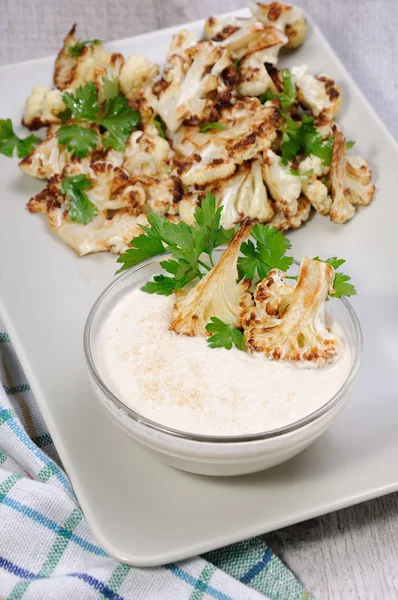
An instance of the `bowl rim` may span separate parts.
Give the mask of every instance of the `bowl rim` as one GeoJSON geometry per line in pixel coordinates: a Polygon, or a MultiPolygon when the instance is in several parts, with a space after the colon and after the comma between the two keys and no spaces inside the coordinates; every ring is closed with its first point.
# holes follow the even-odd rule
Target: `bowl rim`
{"type": "MultiPolygon", "coordinates": [[[[354,380],[359,370],[363,351],[363,335],[359,319],[350,302],[345,297],[334,299],[341,302],[346,310],[350,319],[354,334],[355,342],[355,356],[349,373],[343,384],[330,400],[316,410],[304,417],[285,426],[264,432],[229,436],[221,435],[209,435],[187,432],[163,425],[144,416],[128,406],[115,395],[104,382],[96,367],[91,347],[91,329],[95,316],[108,295],[123,281],[147,266],[170,257],[169,252],[148,258],[135,266],[121,273],[103,290],[94,303],[89,313],[85,324],[83,340],[85,358],[91,377],[102,392],[116,407],[136,422],[147,427],[151,430],[171,437],[194,442],[224,444],[254,442],[278,438],[284,435],[292,433],[314,422],[333,409],[344,396],[354,380]]],[[[215,250],[223,250],[226,246],[221,246],[215,250]]],[[[294,260],[295,265],[300,265],[298,261],[294,260]]]]}

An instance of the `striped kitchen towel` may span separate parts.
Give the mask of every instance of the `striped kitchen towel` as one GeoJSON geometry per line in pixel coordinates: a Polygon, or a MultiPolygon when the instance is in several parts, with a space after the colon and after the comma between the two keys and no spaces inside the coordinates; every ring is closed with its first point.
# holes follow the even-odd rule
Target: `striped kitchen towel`
{"type": "Polygon", "coordinates": [[[218,550],[197,558],[157,568],[139,569],[118,563],[100,548],[88,527],[67,477],[63,471],[53,443],[13,349],[8,335],[0,323],[0,448],[0,600],[71,600],[94,599],[127,600],[154,599],[177,600],[253,600],[266,597],[272,600],[308,600],[310,596],[291,573],[262,541],[253,539],[218,550]]]}

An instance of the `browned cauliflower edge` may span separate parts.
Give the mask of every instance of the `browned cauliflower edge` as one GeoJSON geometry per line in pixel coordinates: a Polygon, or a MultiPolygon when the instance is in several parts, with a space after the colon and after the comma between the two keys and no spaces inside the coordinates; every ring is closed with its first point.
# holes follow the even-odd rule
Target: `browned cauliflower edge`
{"type": "Polygon", "coordinates": [[[316,363],[329,362],[338,355],[341,344],[340,338],[329,330],[325,322],[325,310],[324,306],[328,293],[333,293],[334,269],[326,263],[304,257],[301,262],[298,283],[294,288],[282,280],[275,269],[270,271],[267,277],[257,287],[255,295],[255,308],[249,310],[242,319],[247,346],[253,352],[259,352],[274,360],[309,361],[316,363]]]}

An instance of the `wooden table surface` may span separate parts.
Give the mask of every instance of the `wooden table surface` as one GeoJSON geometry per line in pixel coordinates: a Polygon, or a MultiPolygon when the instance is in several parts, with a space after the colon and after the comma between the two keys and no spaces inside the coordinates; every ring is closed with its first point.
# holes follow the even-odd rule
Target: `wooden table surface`
{"type": "MultiPolygon", "coordinates": [[[[398,599],[398,495],[397,493],[265,535],[266,541],[317,599],[344,600],[358,599],[381,600],[398,599]]],[[[79,39],[98,38],[104,40],[117,39],[193,20],[243,7],[245,3],[237,0],[94,0],[0,0],[0,65],[53,54],[59,49],[61,41],[73,22],[77,22],[79,39]]],[[[301,0],[300,4],[319,26],[351,74],[395,137],[398,137],[398,0],[301,0]]]]}

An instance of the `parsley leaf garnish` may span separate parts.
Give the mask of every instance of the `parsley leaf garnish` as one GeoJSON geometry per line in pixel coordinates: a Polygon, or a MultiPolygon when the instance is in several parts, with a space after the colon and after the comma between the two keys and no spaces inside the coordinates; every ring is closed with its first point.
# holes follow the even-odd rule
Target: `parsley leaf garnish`
{"type": "Polygon", "coordinates": [[[312,154],[322,159],[324,165],[331,165],[334,138],[332,137],[327,140],[323,140],[321,135],[314,125],[314,118],[303,114],[301,122],[295,121],[287,115],[283,113],[285,118],[285,126],[283,127],[282,144],[282,163],[286,165],[291,159],[299,153],[302,153],[308,156],[312,154]]]}
{"type": "Polygon", "coordinates": [[[148,281],[141,289],[147,293],[162,295],[168,296],[174,293],[176,285],[176,280],[172,277],[168,277],[164,275],[160,274],[154,276],[152,281],[148,281]]]}
{"type": "Polygon", "coordinates": [[[0,153],[8,157],[12,157],[15,149],[18,157],[22,159],[30,153],[39,141],[39,139],[34,135],[30,135],[23,139],[19,138],[14,132],[12,122],[10,119],[0,119],[0,153]]]}
{"type": "Polygon", "coordinates": [[[103,43],[101,41],[97,39],[92,39],[94,40],[81,41],[72,46],[69,46],[68,50],[69,54],[73,57],[78,57],[85,46],[93,44],[95,45],[103,43]]]}
{"type": "Polygon", "coordinates": [[[195,215],[195,220],[198,226],[206,228],[206,234],[204,240],[204,251],[209,257],[211,265],[214,266],[212,255],[214,248],[222,244],[227,243],[232,239],[234,232],[233,230],[226,230],[220,226],[222,207],[216,208],[216,199],[212,193],[208,193],[201,206],[196,208],[195,215]]]}
{"type": "Polygon", "coordinates": [[[140,113],[132,109],[127,103],[126,97],[118,94],[118,81],[104,78],[104,88],[105,102],[101,105],[98,100],[98,93],[94,83],[87,83],[84,87],[80,86],[75,93],[65,92],[61,97],[68,108],[57,116],[64,122],[74,117],[75,121],[71,124],[61,126],[58,132],[59,143],[67,145],[69,150],[81,158],[90,152],[98,143],[98,135],[94,130],[89,128],[88,125],[95,124],[102,127],[102,131],[106,130],[102,137],[102,141],[106,149],[110,147],[122,151],[130,135],[137,127],[140,121],[140,113]]]}
{"type": "MultiPolygon", "coordinates": [[[[348,276],[343,273],[337,271],[338,268],[346,262],[344,259],[339,259],[336,257],[332,257],[322,261],[331,265],[335,270],[335,276],[333,286],[335,293],[329,297],[336,298],[340,298],[344,296],[352,296],[357,294],[356,290],[353,284],[349,283],[351,281],[351,277],[348,276]]],[[[318,256],[313,259],[315,260],[322,260],[318,256]]]]}
{"type": "Polygon", "coordinates": [[[258,99],[263,103],[274,98],[278,98],[280,102],[282,110],[285,111],[289,110],[295,101],[296,99],[296,89],[295,82],[294,78],[291,73],[288,69],[282,69],[281,73],[283,85],[282,93],[281,91],[279,94],[273,94],[270,90],[266,90],[258,99]]]}
{"type": "Polygon", "coordinates": [[[100,106],[98,103],[98,93],[95,84],[92,82],[88,82],[84,87],[80,86],[76,89],[75,94],[68,92],[64,92],[62,95],[62,99],[64,103],[69,109],[75,118],[80,119],[86,119],[90,121],[95,121],[100,110],[100,106]]]}
{"type": "Polygon", "coordinates": [[[206,195],[201,206],[196,209],[195,216],[195,224],[190,226],[183,222],[177,224],[169,221],[150,211],[147,215],[149,226],[140,225],[144,232],[131,241],[131,247],[118,258],[117,262],[122,265],[118,273],[135,266],[144,260],[166,252],[171,253],[172,259],[161,262],[161,266],[169,275],[162,275],[156,276],[142,288],[145,292],[167,295],[177,291],[194,279],[201,278],[212,268],[200,258],[202,254],[208,254],[210,265],[213,265],[212,252],[218,246],[229,242],[234,235],[234,231],[228,231],[219,225],[220,221],[220,209],[216,209],[216,202],[214,197],[211,193],[206,195]]]}
{"type": "Polygon", "coordinates": [[[88,154],[92,149],[96,147],[98,140],[98,136],[97,132],[87,127],[83,127],[76,124],[71,125],[62,125],[58,131],[58,137],[59,143],[67,146],[68,150],[74,154],[79,158],[82,158],[88,154]]]}
{"type": "Polygon", "coordinates": [[[158,132],[159,136],[164,139],[166,139],[165,131],[166,127],[165,124],[159,115],[156,115],[154,119],[154,123],[158,132]]]}
{"type": "Polygon", "coordinates": [[[103,143],[106,148],[111,147],[116,150],[122,151],[125,147],[125,143],[136,128],[140,122],[140,116],[139,112],[132,109],[127,103],[126,97],[122,96],[116,96],[105,101],[105,113],[97,122],[108,131],[103,137],[103,143]]]}
{"type": "Polygon", "coordinates": [[[208,344],[211,348],[219,348],[223,347],[230,350],[234,344],[239,350],[244,351],[245,347],[244,337],[242,331],[232,326],[225,323],[217,317],[211,317],[210,321],[206,326],[207,331],[212,334],[207,340],[208,344]]]}
{"type": "Polygon", "coordinates": [[[72,221],[76,221],[86,226],[98,213],[96,205],[91,202],[84,190],[85,190],[91,187],[92,183],[88,177],[84,174],[80,174],[67,177],[65,177],[62,183],[61,188],[62,193],[66,195],[70,199],[70,203],[68,211],[68,216],[72,221]]]}
{"type": "Polygon", "coordinates": [[[61,123],[66,123],[72,116],[72,111],[68,108],[64,109],[64,110],[57,114],[57,117],[60,119],[61,123]]]}
{"type": "Polygon", "coordinates": [[[342,273],[336,272],[334,281],[333,286],[335,293],[332,297],[336,298],[340,298],[344,296],[352,296],[357,294],[356,290],[354,286],[350,283],[348,283],[352,278],[342,273]]]}
{"type": "Polygon", "coordinates": [[[349,141],[347,142],[346,142],[345,146],[347,150],[349,150],[353,148],[354,147],[356,142],[354,141],[349,141]]]}
{"type": "Polygon", "coordinates": [[[211,122],[207,123],[201,124],[199,128],[200,132],[206,132],[212,129],[224,130],[226,127],[222,123],[216,122],[211,122]]]}
{"type": "Polygon", "coordinates": [[[255,224],[251,232],[256,244],[249,240],[241,245],[241,251],[243,257],[238,258],[238,271],[240,279],[244,278],[254,281],[256,273],[260,279],[265,278],[270,270],[274,268],[285,271],[293,264],[293,258],[285,255],[291,247],[289,240],[284,236],[282,232],[277,231],[275,227],[271,228],[260,224],[255,224]]]}

